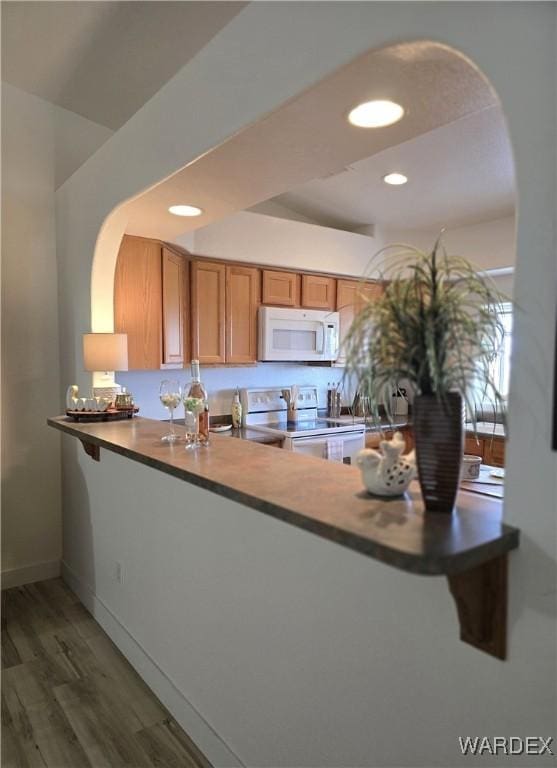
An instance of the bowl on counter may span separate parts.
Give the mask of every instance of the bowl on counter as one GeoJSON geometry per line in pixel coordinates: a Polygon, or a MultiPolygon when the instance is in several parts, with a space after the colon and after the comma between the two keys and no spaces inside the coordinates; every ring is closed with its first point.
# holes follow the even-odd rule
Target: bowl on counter
{"type": "Polygon", "coordinates": [[[462,461],[461,476],[461,480],[474,480],[478,478],[480,474],[480,467],[482,460],[480,456],[465,454],[462,461]]]}

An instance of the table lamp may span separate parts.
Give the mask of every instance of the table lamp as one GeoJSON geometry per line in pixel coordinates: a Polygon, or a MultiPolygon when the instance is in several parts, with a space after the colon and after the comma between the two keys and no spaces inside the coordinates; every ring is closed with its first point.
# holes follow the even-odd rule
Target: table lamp
{"type": "Polygon", "coordinates": [[[104,373],[104,375],[95,378],[93,393],[94,397],[104,397],[114,399],[121,391],[121,387],[114,381],[113,371],[128,371],[128,363],[127,334],[117,333],[88,333],[83,335],[83,347],[84,369],[91,372],[104,373]]]}

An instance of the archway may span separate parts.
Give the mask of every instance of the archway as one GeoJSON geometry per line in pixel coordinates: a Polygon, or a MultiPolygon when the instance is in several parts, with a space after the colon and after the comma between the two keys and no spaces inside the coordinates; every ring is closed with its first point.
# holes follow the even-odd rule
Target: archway
{"type": "MultiPolygon", "coordinates": [[[[491,135],[483,141],[482,151],[489,152],[489,143],[499,131],[505,163],[512,168],[511,150],[496,95],[484,76],[464,55],[445,45],[423,39],[370,50],[299,96],[136,197],[119,206],[105,221],[96,244],[92,273],[92,330],[112,330],[112,275],[121,235],[125,233],[184,243],[187,234],[247,209],[257,211],[258,204],[311,182],[314,178],[330,177],[382,154],[454,125],[463,125],[474,115],[497,112],[488,124],[491,135]],[[376,131],[363,131],[348,124],[345,118],[350,108],[359,101],[387,96],[405,105],[406,115],[399,124],[376,131]],[[196,220],[179,219],[168,213],[169,206],[185,199],[203,207],[203,215],[196,220]],[[246,174],[246,168],[257,169],[246,174]]],[[[434,232],[420,232],[418,225],[408,226],[401,214],[398,227],[391,222],[381,234],[377,231],[382,222],[370,221],[355,231],[368,237],[369,254],[402,231],[405,236],[434,240],[434,232]]],[[[456,170],[451,176],[435,167],[430,175],[439,188],[459,190],[456,170]]],[[[466,143],[459,155],[471,154],[469,166],[474,167],[473,131],[479,131],[479,145],[485,122],[466,129],[466,143]]],[[[487,267],[509,267],[515,256],[507,253],[487,267]]],[[[418,200],[428,189],[414,178],[414,194],[418,200]]],[[[348,261],[341,264],[328,263],[329,270],[343,272],[348,261]]],[[[353,274],[358,277],[366,264],[350,265],[353,274]]],[[[432,157],[432,163],[446,164],[448,155],[432,157]]],[[[458,131],[451,134],[454,140],[463,140],[458,131]]],[[[376,201],[372,196],[369,201],[372,212],[376,201]]],[[[460,171],[467,166],[461,159],[460,171]]],[[[264,252],[259,260],[265,262],[264,252]]]]}

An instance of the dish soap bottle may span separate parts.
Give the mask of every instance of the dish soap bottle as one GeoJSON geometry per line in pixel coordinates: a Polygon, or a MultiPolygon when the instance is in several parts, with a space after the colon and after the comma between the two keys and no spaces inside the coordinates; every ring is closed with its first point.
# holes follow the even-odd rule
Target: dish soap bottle
{"type": "Polygon", "coordinates": [[[232,421],[233,428],[237,429],[241,427],[242,421],[242,405],[240,401],[240,396],[239,389],[236,387],[236,391],[233,397],[231,409],[232,421]]]}

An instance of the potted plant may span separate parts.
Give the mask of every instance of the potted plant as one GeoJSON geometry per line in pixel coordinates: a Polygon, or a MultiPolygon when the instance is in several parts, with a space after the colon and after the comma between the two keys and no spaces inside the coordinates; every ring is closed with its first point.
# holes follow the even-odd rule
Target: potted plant
{"type": "Polygon", "coordinates": [[[379,260],[386,266],[377,270],[386,287],[380,298],[367,301],[355,319],[345,339],[346,375],[356,377],[359,391],[369,398],[374,418],[378,421],[382,405],[391,416],[391,397],[403,383],[413,394],[413,423],[418,473],[426,511],[452,512],[458,487],[463,450],[464,404],[475,427],[475,402],[489,398],[495,408],[502,408],[502,399],[490,375],[490,364],[498,353],[503,339],[503,328],[497,312],[504,298],[487,276],[481,275],[471,263],[460,257],[447,255],[438,238],[430,254],[408,245],[392,245],[380,250],[371,262],[370,271],[379,260]]]}

